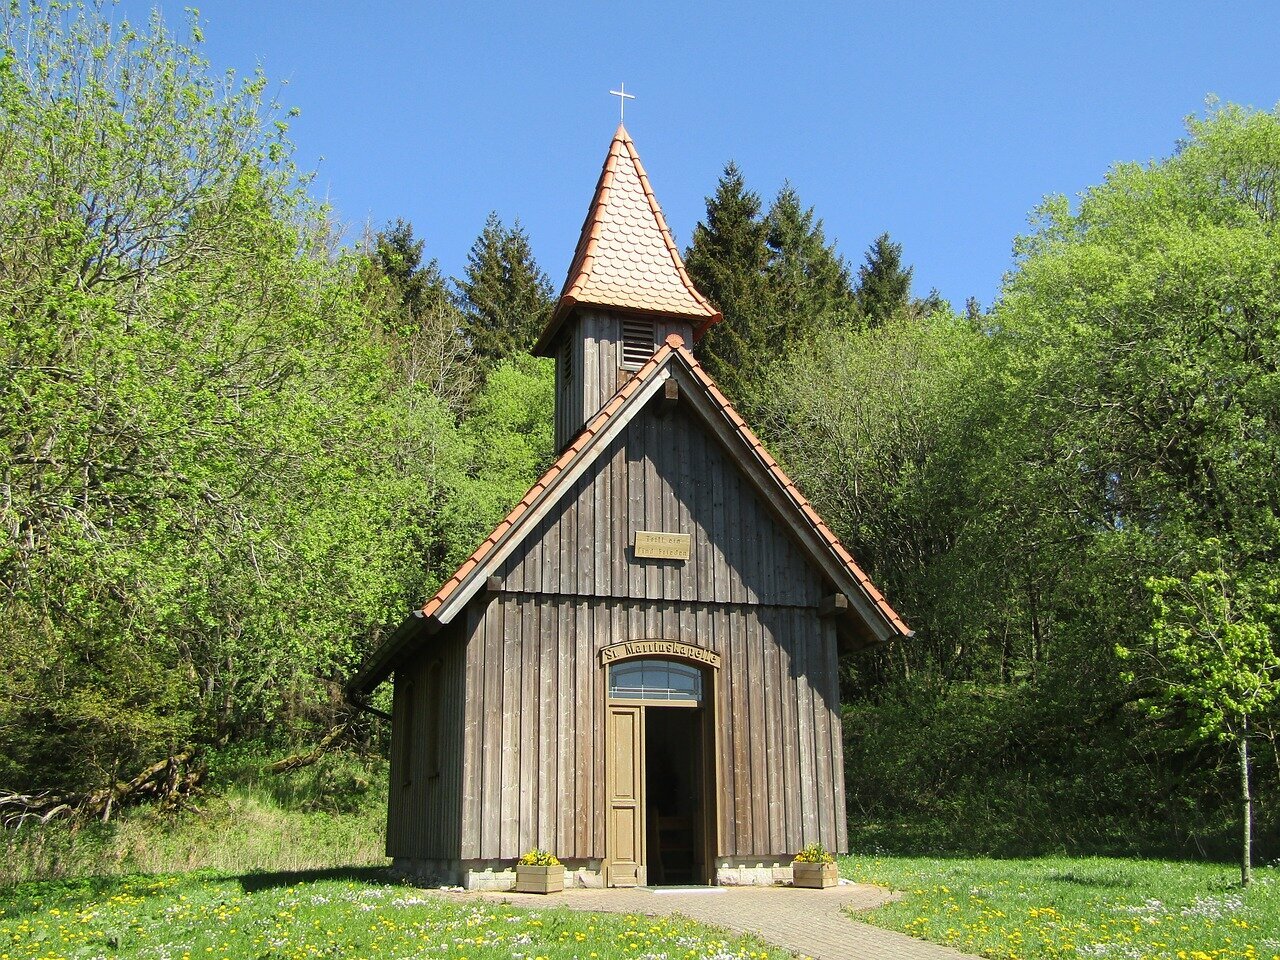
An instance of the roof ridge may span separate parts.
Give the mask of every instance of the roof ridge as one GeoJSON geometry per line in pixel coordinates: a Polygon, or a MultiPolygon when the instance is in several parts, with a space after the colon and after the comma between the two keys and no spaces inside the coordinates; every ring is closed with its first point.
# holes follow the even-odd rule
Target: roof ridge
{"type": "Polygon", "coordinates": [[[707,310],[709,315],[707,321],[695,331],[695,336],[699,336],[703,330],[722,319],[722,315],[696,287],[689,276],[657,200],[645,170],[632,141],[622,130],[625,137],[624,142],[635,168],[643,190],[674,266],[688,292],[707,310]]]}
{"type": "Polygon", "coordinates": [[[688,320],[694,327],[695,339],[723,316],[695,286],[686,269],[632,139],[623,125],[619,126],[610,144],[559,298],[550,321],[533,348],[535,353],[544,354],[567,315],[579,304],[688,320]]]}

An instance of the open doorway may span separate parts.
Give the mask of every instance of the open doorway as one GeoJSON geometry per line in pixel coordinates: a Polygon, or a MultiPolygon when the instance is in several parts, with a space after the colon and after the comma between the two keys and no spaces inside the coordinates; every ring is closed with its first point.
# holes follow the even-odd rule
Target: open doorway
{"type": "Polygon", "coordinates": [[[605,737],[606,823],[606,885],[613,886],[706,884],[712,882],[716,808],[712,680],[700,666],[676,660],[653,658],[609,664],[605,737]]]}
{"type": "Polygon", "coordinates": [[[701,761],[702,710],[648,706],[645,711],[646,829],[647,878],[650,885],[681,885],[707,882],[703,860],[703,816],[701,761]]]}

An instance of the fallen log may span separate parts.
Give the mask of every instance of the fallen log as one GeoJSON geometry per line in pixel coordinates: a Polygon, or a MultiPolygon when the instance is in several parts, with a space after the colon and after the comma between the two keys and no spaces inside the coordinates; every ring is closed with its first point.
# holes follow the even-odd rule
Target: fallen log
{"type": "Polygon", "coordinates": [[[303,753],[297,753],[270,763],[265,767],[266,773],[279,774],[290,772],[315,763],[348,733],[353,723],[353,719],[349,719],[332,727],[311,751],[303,753]]]}
{"type": "Polygon", "coordinates": [[[197,791],[205,775],[204,765],[194,764],[198,752],[193,747],[186,747],[182,751],[148,766],[131,779],[79,794],[58,794],[51,791],[38,791],[30,793],[0,792],[0,826],[14,829],[29,821],[46,824],[58,817],[81,820],[93,817],[108,821],[115,807],[124,801],[146,798],[157,800],[163,807],[173,809],[197,791]]]}

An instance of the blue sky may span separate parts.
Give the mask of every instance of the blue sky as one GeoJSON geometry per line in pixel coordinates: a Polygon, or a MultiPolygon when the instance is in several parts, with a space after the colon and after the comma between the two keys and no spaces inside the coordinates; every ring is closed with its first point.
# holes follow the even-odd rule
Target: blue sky
{"type": "MultiPolygon", "coordinates": [[[[639,99],[628,103],[627,124],[678,242],[684,247],[725,162],[733,158],[766,201],[788,177],[853,263],[882,230],[904,244],[920,295],[933,285],[959,307],[970,294],[990,304],[1030,209],[1047,193],[1074,194],[1094,183],[1117,161],[1145,161],[1172,153],[1186,115],[1202,109],[1205,94],[1269,109],[1280,99],[1280,4],[1272,2],[764,3],[352,2],[348,0],[209,0],[198,8],[213,66],[248,71],[258,64],[283,87],[279,99],[302,110],[292,129],[301,165],[318,171],[314,191],[328,198],[355,237],[364,222],[408,218],[447,274],[458,273],[488,211],[523,222],[542,266],[560,286],[618,114],[612,90],[622,81],[639,99]]],[[[118,10],[139,20],[153,4],[122,0],[118,10]]],[[[160,3],[168,21],[180,25],[185,3],[160,3]]]]}

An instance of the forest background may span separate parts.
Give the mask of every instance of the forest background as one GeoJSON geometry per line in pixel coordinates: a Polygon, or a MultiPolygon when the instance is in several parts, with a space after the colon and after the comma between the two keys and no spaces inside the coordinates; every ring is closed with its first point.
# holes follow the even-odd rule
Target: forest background
{"type": "MultiPolygon", "coordinates": [[[[462,560],[551,460],[552,370],[527,352],[554,300],[522,229],[491,216],[472,247],[464,277],[445,278],[407,222],[352,233],[310,196],[288,140],[289,111],[269,100],[266,77],[225,78],[201,59],[198,27],[179,40],[162,24],[109,24],[93,11],[32,5],[3,13],[0,118],[0,785],[9,838],[91,816],[106,822],[139,782],[170,805],[195,805],[233,756],[286,754],[320,741],[375,757],[386,747],[384,721],[349,709],[341,688],[363,657],[462,560]]],[[[685,256],[692,277],[726,316],[698,347],[702,360],[916,631],[914,638],[846,660],[842,679],[851,837],[863,849],[1231,855],[1251,821],[1264,857],[1278,856],[1280,776],[1280,556],[1280,234],[1277,230],[1280,112],[1210,103],[1163,162],[1115,166],[1077,200],[1051,194],[1034,213],[992,307],[917,296],[900,246],[882,235],[855,267],[824,234],[821,218],[787,185],[766,204],[731,163],[713,189],[685,256]]]]}

